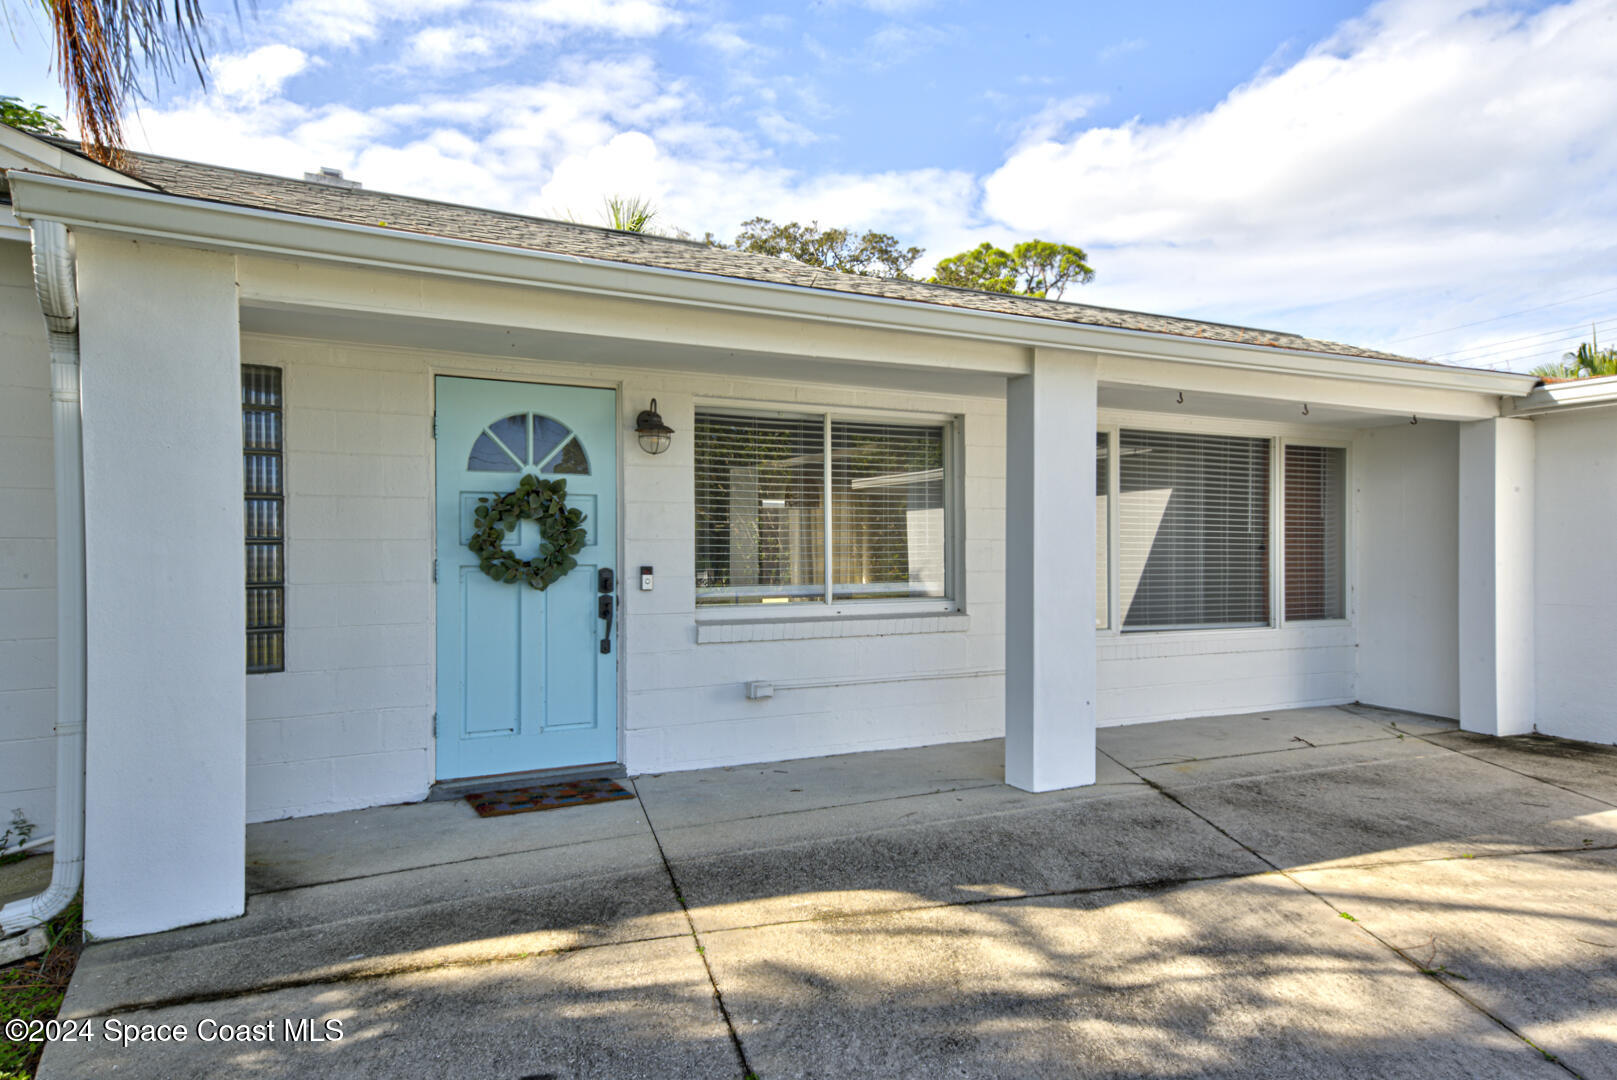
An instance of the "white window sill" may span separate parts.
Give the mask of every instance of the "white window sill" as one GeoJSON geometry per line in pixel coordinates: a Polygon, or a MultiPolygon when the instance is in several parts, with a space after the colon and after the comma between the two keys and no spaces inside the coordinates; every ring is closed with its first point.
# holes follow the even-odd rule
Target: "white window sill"
{"type": "Polygon", "coordinates": [[[884,614],[767,620],[699,620],[696,625],[697,644],[755,642],[887,636],[891,635],[964,632],[970,629],[970,616],[959,611],[942,613],[884,614]]]}

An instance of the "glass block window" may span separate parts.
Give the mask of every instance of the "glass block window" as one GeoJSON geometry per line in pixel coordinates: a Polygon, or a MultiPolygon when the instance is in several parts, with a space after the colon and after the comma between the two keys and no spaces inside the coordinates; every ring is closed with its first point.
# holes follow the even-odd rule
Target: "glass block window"
{"type": "Polygon", "coordinates": [[[1109,433],[1100,430],[1097,434],[1096,453],[1095,505],[1096,599],[1095,625],[1097,629],[1107,629],[1110,623],[1109,594],[1110,485],[1110,472],[1109,433]]]}
{"type": "Polygon", "coordinates": [[[246,669],[249,674],[284,671],[285,599],[285,486],[284,481],[282,372],[277,368],[244,364],[242,371],[242,393],[244,450],[246,629],[246,669]]]}

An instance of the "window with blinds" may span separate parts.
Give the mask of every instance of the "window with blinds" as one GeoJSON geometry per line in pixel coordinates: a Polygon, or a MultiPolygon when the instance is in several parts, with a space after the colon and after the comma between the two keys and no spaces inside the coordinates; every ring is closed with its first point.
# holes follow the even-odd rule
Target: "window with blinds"
{"type": "Polygon", "coordinates": [[[281,370],[273,367],[243,365],[242,374],[244,461],[246,598],[246,670],[249,674],[284,671],[285,601],[284,543],[285,539],[281,370]]]}
{"type": "Polygon", "coordinates": [[[763,415],[697,410],[695,421],[696,586],[699,605],[723,605],[931,598],[946,597],[950,537],[946,498],[946,426],[939,424],[841,420],[825,416],[763,415]]]}
{"type": "Polygon", "coordinates": [[[944,434],[942,427],[899,424],[831,421],[832,458],[830,470],[833,514],[832,596],[833,600],[936,597],[945,596],[944,434]]]}
{"type": "Polygon", "coordinates": [[[1286,619],[1299,621],[1344,618],[1346,613],[1344,579],[1346,482],[1346,451],[1339,447],[1287,445],[1284,450],[1284,603],[1286,619]]]}
{"type": "Polygon", "coordinates": [[[1129,631],[1265,625],[1269,622],[1269,489],[1270,443],[1267,439],[1165,432],[1125,430],[1119,432],[1118,561],[1122,630],[1129,631]]]}
{"type": "Polygon", "coordinates": [[[825,600],[824,423],[821,417],[743,416],[697,412],[694,435],[695,460],[696,578],[698,603],[749,604],[825,600]]]}

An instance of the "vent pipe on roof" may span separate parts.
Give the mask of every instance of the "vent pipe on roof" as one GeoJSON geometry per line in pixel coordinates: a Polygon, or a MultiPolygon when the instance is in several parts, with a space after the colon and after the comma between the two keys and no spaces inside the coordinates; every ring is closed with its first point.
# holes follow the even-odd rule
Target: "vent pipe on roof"
{"type": "Polygon", "coordinates": [[[361,182],[344,178],[342,170],[328,167],[321,167],[318,172],[305,172],[304,181],[348,189],[356,189],[362,186],[361,182]]]}

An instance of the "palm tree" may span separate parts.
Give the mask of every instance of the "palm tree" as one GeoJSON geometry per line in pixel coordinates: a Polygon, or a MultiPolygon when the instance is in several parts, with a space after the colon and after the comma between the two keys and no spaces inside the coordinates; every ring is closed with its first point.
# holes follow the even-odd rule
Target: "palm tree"
{"type": "Polygon", "coordinates": [[[611,195],[605,198],[605,215],[611,228],[623,231],[641,233],[648,232],[650,223],[658,216],[658,211],[650,201],[638,196],[611,195]]]}
{"type": "Polygon", "coordinates": [[[1561,361],[1534,368],[1532,373],[1543,378],[1570,379],[1611,376],[1617,375],[1617,348],[1599,349],[1597,341],[1580,344],[1576,352],[1565,353],[1561,361]]]}
{"type": "Polygon", "coordinates": [[[122,119],[129,101],[139,95],[142,75],[172,76],[176,68],[188,64],[206,86],[205,25],[200,0],[42,0],[53,30],[57,74],[66,93],[69,109],[78,120],[83,148],[93,159],[113,167],[122,163],[122,119]]]}

